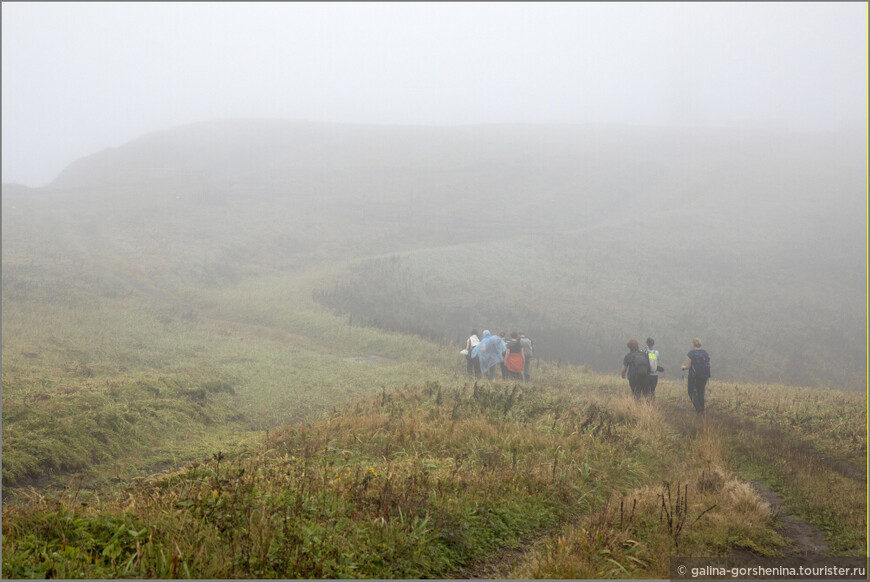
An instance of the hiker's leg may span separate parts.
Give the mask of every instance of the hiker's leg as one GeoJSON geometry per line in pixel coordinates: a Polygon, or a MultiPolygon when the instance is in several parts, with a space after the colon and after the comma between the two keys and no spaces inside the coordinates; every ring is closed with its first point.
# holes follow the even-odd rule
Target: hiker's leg
{"type": "Polygon", "coordinates": [[[639,384],[638,393],[641,398],[647,398],[649,394],[649,375],[641,375],[638,379],[639,384]]]}
{"type": "Polygon", "coordinates": [[[697,413],[703,412],[704,408],[704,385],[706,381],[705,379],[701,379],[691,375],[689,380],[690,386],[690,393],[693,405],[697,413]]]}
{"type": "Polygon", "coordinates": [[[531,357],[527,357],[525,360],[524,367],[524,373],[523,371],[525,381],[529,381],[530,379],[531,357]]]}
{"type": "Polygon", "coordinates": [[[696,381],[697,383],[698,404],[697,408],[699,413],[703,413],[705,410],[705,392],[706,388],[707,378],[701,378],[696,381]]]}
{"type": "Polygon", "coordinates": [[[639,399],[640,398],[638,381],[636,377],[629,377],[629,384],[632,394],[635,399],[639,399]]]}
{"type": "Polygon", "coordinates": [[[650,375],[648,378],[649,385],[648,396],[650,400],[654,400],[655,396],[655,390],[657,386],[658,379],[658,375],[650,375]]]}
{"type": "Polygon", "coordinates": [[[696,398],[695,380],[694,376],[690,374],[687,381],[687,389],[690,400],[695,408],[697,409],[696,398]]]}

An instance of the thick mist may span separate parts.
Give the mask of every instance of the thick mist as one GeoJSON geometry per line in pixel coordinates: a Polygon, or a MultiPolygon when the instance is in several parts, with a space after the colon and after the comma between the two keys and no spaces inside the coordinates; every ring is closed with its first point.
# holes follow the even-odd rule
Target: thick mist
{"type": "Polygon", "coordinates": [[[834,133],[798,135],[777,131],[632,128],[621,126],[512,126],[419,128],[240,120],[197,124],[145,136],[122,147],[82,159],[69,166],[48,189],[3,188],[4,301],[28,301],[27,286],[41,271],[32,271],[34,259],[62,280],[79,277],[82,265],[97,278],[84,289],[110,288],[155,299],[170,320],[180,313],[189,318],[208,305],[209,318],[238,319],[239,312],[208,297],[259,284],[279,297],[283,287],[260,283],[267,275],[301,277],[335,264],[346,267],[314,284],[309,296],[355,324],[417,334],[441,342],[461,343],[472,328],[527,332],[536,342],[540,357],[589,366],[601,372],[614,372],[628,338],[654,336],[669,373],[676,373],[691,339],[701,336],[715,357],[717,380],[860,389],[866,381],[864,351],[866,232],[864,168],[860,137],[834,133]]]}
{"type": "Polygon", "coordinates": [[[147,134],[192,122],[234,118],[270,118],[382,125],[569,124],[599,123],[649,126],[759,128],[799,132],[848,128],[862,132],[866,126],[867,7],[860,3],[271,3],[3,3],[2,10],[3,181],[37,187],[50,183],[67,165],[84,156],[147,134]]]}

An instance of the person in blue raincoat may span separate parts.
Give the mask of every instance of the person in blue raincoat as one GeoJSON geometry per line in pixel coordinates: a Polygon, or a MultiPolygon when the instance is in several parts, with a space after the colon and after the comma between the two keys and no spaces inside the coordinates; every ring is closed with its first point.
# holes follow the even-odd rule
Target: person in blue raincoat
{"type": "Polygon", "coordinates": [[[481,371],[488,379],[493,380],[495,369],[502,363],[506,348],[505,342],[499,336],[491,334],[488,330],[484,330],[480,343],[472,350],[472,358],[476,357],[479,359],[481,371]]]}

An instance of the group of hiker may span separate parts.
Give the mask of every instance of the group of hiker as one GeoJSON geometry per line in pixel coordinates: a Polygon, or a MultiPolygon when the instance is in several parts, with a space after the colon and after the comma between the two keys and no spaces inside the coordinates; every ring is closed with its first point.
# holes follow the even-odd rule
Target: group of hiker
{"type": "Polygon", "coordinates": [[[531,362],[534,352],[534,343],[521,331],[511,332],[509,340],[503,331],[496,335],[485,329],[480,337],[475,328],[466,342],[466,347],[462,352],[467,361],[467,372],[470,377],[494,379],[496,367],[500,368],[503,379],[530,381],[531,362]]]}
{"type": "MultiPolygon", "coordinates": [[[[664,372],[664,368],[659,363],[659,351],[654,349],[655,340],[651,337],[646,339],[646,348],[642,349],[636,339],[630,338],[627,343],[630,352],[624,357],[621,373],[621,378],[627,378],[633,395],[637,400],[646,399],[650,401],[654,400],[659,372],[664,372]]],[[[705,395],[706,385],[711,373],[710,358],[708,352],[701,347],[701,342],[700,338],[694,338],[692,343],[693,347],[687,354],[687,360],[680,368],[684,371],[688,370],[688,394],[696,412],[703,413],[705,405],[705,395]]]]}
{"type": "MultiPolygon", "coordinates": [[[[494,379],[497,366],[501,371],[502,379],[529,381],[534,344],[522,331],[512,332],[509,339],[504,331],[496,335],[485,329],[480,337],[475,328],[467,340],[465,348],[460,352],[466,357],[468,377],[494,379]]],[[[624,357],[621,378],[627,378],[634,399],[654,401],[659,373],[665,370],[659,363],[659,351],[654,348],[655,340],[649,336],[643,349],[635,338],[628,339],[627,346],[630,352],[624,357]]],[[[711,373],[710,355],[703,349],[699,338],[694,338],[685,363],[680,369],[688,372],[688,395],[697,413],[704,413],[706,385],[711,373]]]]}

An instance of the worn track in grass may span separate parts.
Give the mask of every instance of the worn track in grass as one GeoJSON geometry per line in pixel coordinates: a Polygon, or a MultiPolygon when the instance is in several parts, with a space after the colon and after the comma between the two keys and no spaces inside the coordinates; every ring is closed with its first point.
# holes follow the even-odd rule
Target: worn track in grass
{"type": "MultiPolygon", "coordinates": [[[[789,449],[791,453],[805,456],[813,466],[836,472],[860,483],[866,483],[868,474],[849,462],[828,456],[803,440],[791,438],[776,427],[760,426],[750,421],[727,414],[708,410],[704,416],[697,415],[694,411],[681,409],[666,403],[668,411],[665,415],[666,420],[682,434],[688,437],[695,435],[700,427],[705,425],[719,433],[721,438],[727,440],[730,433],[749,432],[756,434],[765,442],[775,443],[782,450],[789,449]]],[[[758,480],[749,480],[754,489],[770,505],[779,525],[779,534],[792,541],[792,545],[783,549],[784,557],[797,564],[808,564],[819,558],[830,556],[830,546],[826,534],[817,526],[793,515],[789,508],[790,500],[783,497],[758,480]]],[[[734,552],[737,557],[751,558],[755,554],[743,550],[734,552]]]]}

